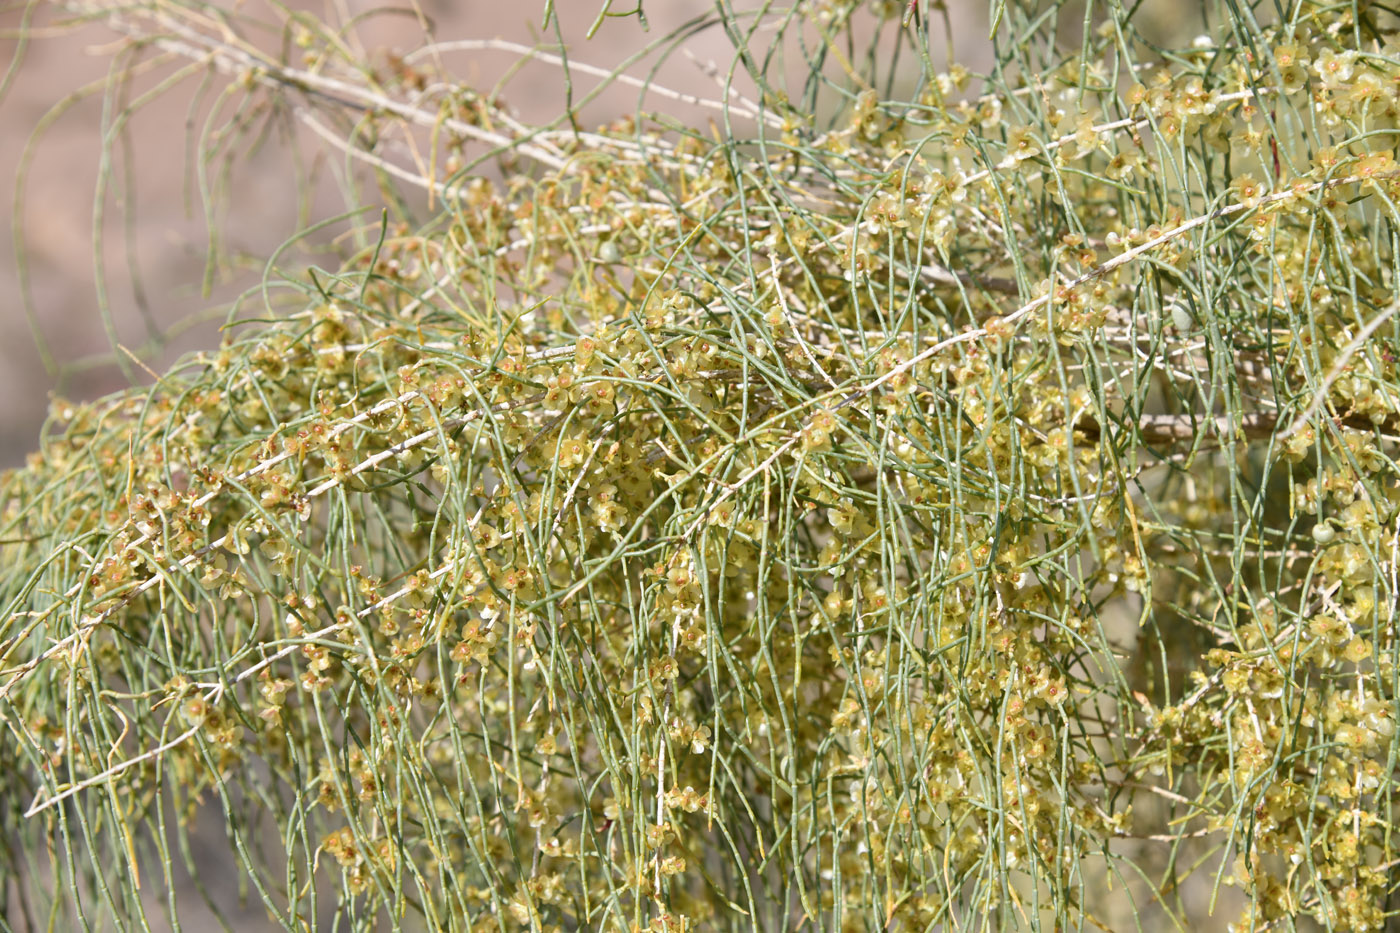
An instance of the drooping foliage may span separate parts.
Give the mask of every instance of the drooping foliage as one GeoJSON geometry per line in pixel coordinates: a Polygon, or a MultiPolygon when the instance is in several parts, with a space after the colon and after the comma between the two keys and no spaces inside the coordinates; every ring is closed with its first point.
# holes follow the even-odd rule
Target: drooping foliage
{"type": "MultiPolygon", "coordinates": [[[[638,114],[602,128],[522,126],[503,103],[454,77],[452,56],[479,46],[441,42],[374,73],[329,29],[291,18],[292,60],[236,42],[209,7],[73,3],[161,55],[185,56],[274,111],[324,130],[341,157],[376,173],[389,214],[337,268],[270,281],[216,349],[185,359],[148,386],[89,403],[56,402],[41,449],[0,484],[0,714],[9,734],[0,772],[9,922],[141,928],[176,900],[190,823],[219,814],[235,866],[276,925],[300,929],[641,930],[1117,929],[1237,921],[1237,929],[1381,930],[1396,908],[1397,485],[1400,33],[1379,5],[1301,3],[1203,6],[1202,37],[1180,48],[1155,46],[1119,4],[996,3],[989,73],[942,63],[938,4],[811,2],[743,14],[720,2],[708,25],[729,34],[736,52],[712,125],[688,130],[661,113],[672,96],[641,78],[638,114]]],[[[531,53],[578,78],[588,47],[531,53]]]]}

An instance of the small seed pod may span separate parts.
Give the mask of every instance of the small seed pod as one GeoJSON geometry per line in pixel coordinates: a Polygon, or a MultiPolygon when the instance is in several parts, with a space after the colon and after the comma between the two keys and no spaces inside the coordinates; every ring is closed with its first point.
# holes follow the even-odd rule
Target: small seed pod
{"type": "Polygon", "coordinates": [[[1168,306],[1171,322],[1178,332],[1185,333],[1193,326],[1194,320],[1188,304],[1178,299],[1172,299],[1168,306]]]}

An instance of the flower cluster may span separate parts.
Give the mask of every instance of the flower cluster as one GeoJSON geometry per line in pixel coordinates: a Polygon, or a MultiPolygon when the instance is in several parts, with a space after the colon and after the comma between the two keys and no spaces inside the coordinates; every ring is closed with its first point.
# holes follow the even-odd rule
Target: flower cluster
{"type": "MultiPolygon", "coordinates": [[[[1380,930],[1387,921],[1395,786],[1400,393],[1395,336],[1400,56],[1393,33],[1343,7],[1307,4],[1287,25],[1222,31],[1163,58],[1113,21],[1062,56],[1044,20],[1006,15],[1057,60],[1042,78],[975,92],[967,69],[927,70],[910,99],[883,99],[883,60],[843,61],[853,85],[826,126],[779,93],[727,102],[751,135],[716,139],[640,118],[593,130],[522,129],[499,102],[467,93],[427,58],[399,61],[400,108],[439,108],[440,217],[399,221],[284,308],[176,367],[153,386],[85,404],[56,401],[42,449],[0,482],[0,714],[23,749],[6,787],[33,798],[32,819],[4,831],[101,847],[92,813],[123,827],[122,884],[96,885],[115,914],[139,910],[138,848],[169,845],[143,822],[188,832],[201,797],[214,801],[270,916],[289,928],[312,923],[331,870],[338,921],[365,930],[414,910],[431,929],[777,929],[799,917],[821,929],[940,929],[982,914],[1007,927],[1050,909],[1067,925],[1091,921],[1123,859],[1160,862],[1180,886],[1196,866],[1244,892],[1240,930],[1305,916],[1338,930],[1380,930]],[[472,147],[506,128],[504,181],[471,172],[472,147]],[[249,855],[271,820],[287,852],[249,855]]],[[[799,4],[791,23],[826,34],[865,28],[858,3],[799,4]]],[[[881,4],[875,19],[915,43],[921,5],[881,4]]],[[[391,159],[388,119],[361,155],[391,159]]]]}

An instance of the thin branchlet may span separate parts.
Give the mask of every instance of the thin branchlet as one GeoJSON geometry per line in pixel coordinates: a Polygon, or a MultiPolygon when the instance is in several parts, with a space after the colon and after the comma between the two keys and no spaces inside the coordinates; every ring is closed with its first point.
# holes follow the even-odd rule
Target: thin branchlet
{"type": "Polygon", "coordinates": [[[328,145],[356,196],[394,206],[329,273],[267,275],[264,312],[144,387],[87,403],[55,400],[41,448],[0,481],[0,716],[16,750],[0,771],[4,920],[145,928],[154,909],[180,916],[171,873],[203,809],[220,813],[238,872],[280,928],[497,930],[1100,929],[1131,916],[1144,929],[1206,922],[1195,901],[1231,887],[1235,929],[1382,930],[1395,914],[1396,604],[1400,535],[1396,135],[1400,132],[1400,22],[1366,7],[1305,2],[1262,24],[1237,3],[1211,4],[1208,33],[1178,49],[1154,46],[1117,2],[1087,22],[1065,3],[998,3],[990,74],[934,61],[939,3],[814,1],[702,19],[734,43],[733,68],[701,63],[715,96],[658,86],[641,53],[613,70],[586,63],[586,50],[444,40],[376,64],[357,58],[353,27],[188,3],[52,3],[129,41],[131,69],[191,66],[328,145]],[[581,76],[641,94],[633,116],[585,130],[575,109],[538,128],[457,77],[461,56],[505,50],[559,71],[570,107],[581,76]],[[693,130],[663,112],[682,104],[715,119],[693,130]]]}

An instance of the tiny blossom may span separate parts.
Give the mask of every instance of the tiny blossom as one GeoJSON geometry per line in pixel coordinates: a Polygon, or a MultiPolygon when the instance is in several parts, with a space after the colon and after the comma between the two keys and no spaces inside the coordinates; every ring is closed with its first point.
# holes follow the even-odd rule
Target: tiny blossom
{"type": "Polygon", "coordinates": [[[1265,191],[1264,187],[1251,175],[1241,175],[1232,180],[1231,187],[1239,201],[1245,208],[1253,208],[1258,206],[1265,191]]]}
{"type": "Polygon", "coordinates": [[[1351,79],[1357,56],[1355,50],[1348,49],[1338,53],[1328,48],[1324,48],[1313,63],[1313,68],[1326,85],[1334,87],[1351,79]]]}
{"type": "MultiPolygon", "coordinates": [[[[225,819],[239,877],[284,925],[314,924],[313,906],[343,928],[575,930],[1011,928],[1052,915],[1067,928],[1138,917],[1122,886],[1084,885],[1113,867],[1150,865],[1162,891],[1233,886],[1238,928],[1380,929],[1400,846],[1390,828],[1397,790],[1396,587],[1400,406],[1394,213],[1400,55],[1384,18],[1334,3],[1261,24],[1224,4],[1198,41],[1145,53],[1131,8],[1082,26],[1062,3],[1003,15],[985,79],[958,65],[929,72],[927,2],[812,0],[754,30],[723,8],[713,18],[737,47],[716,100],[692,99],[703,126],[646,108],[602,126],[527,123],[509,107],[510,81],[488,94],[465,86],[452,43],[355,62],[355,23],[240,19],[249,35],[287,35],[288,51],[227,85],[242,113],[285,112],[356,133],[334,156],[365,164],[388,211],[348,215],[343,251],[286,261],[211,347],[132,389],[89,402],[55,400],[37,452],[0,477],[0,588],[7,608],[0,685],[32,831],[13,834],[25,861],[73,825],[111,830],[98,893],[83,860],[57,860],[34,892],[55,927],[146,896],[137,860],[151,824],[186,849],[195,819],[225,819]],[[764,72],[770,59],[823,69],[783,88],[764,72]],[[277,847],[242,845],[253,805],[277,847]]],[[[220,69],[247,56],[180,5],[124,4],[128,38],[220,69]]],[[[1185,906],[1169,896],[1150,908],[1185,926],[1185,906]]],[[[255,122],[216,127],[219,152],[255,122]]],[[[565,68],[541,51],[530,68],[565,68]]]]}

